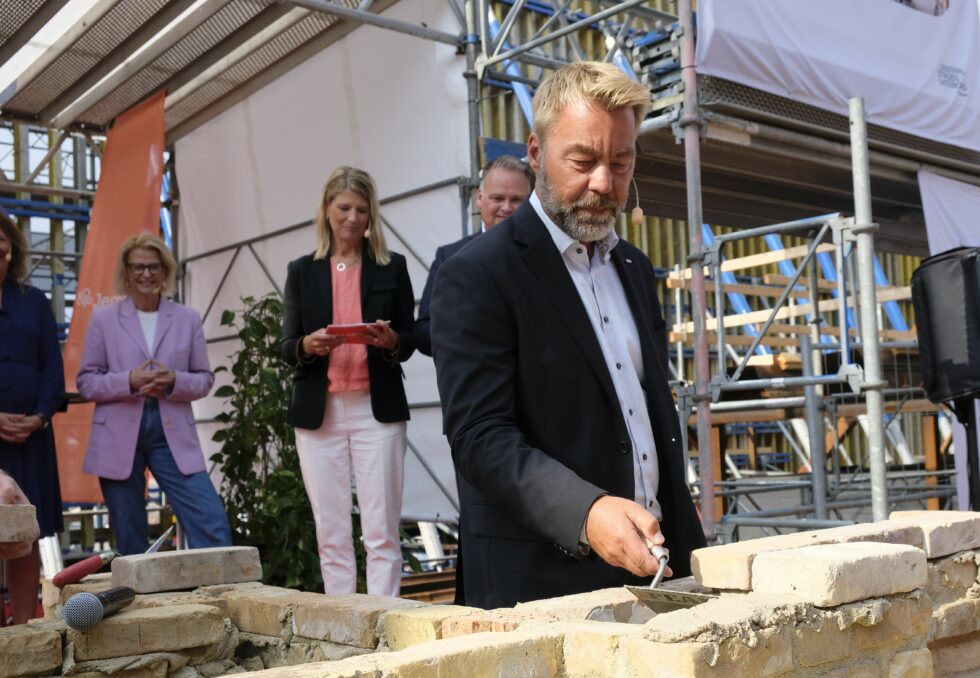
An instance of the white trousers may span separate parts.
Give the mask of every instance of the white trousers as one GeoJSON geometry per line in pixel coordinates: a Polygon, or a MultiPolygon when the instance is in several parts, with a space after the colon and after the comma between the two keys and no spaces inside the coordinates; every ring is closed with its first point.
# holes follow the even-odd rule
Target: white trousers
{"type": "Polygon", "coordinates": [[[407,442],[405,422],[379,423],[373,416],[369,390],[327,394],[324,421],[318,430],[295,429],[296,441],[303,478],[314,515],[322,574],[326,594],[347,594],[356,592],[356,564],[352,533],[352,499],[351,474],[353,470],[367,561],[367,589],[369,594],[395,597],[399,595],[402,564],[399,530],[403,491],[404,459],[407,442]]]}

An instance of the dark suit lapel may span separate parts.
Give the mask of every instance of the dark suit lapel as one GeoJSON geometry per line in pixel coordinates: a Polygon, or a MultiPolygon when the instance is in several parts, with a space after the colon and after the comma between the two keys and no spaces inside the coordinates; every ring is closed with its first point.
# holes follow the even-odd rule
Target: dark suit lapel
{"type": "Polygon", "coordinates": [[[568,330],[597,376],[608,396],[615,403],[618,399],[607,366],[592,325],[564,262],[545,226],[527,200],[515,216],[515,239],[528,245],[523,255],[533,276],[537,279],[546,295],[557,309],[568,330]]]}
{"type": "MultiPolygon", "coordinates": [[[[329,258],[322,260],[309,260],[312,267],[311,273],[315,281],[321,297],[321,303],[320,307],[324,312],[326,323],[332,322],[332,289],[331,266],[329,258]]],[[[311,317],[317,318],[321,317],[320,313],[317,308],[313,308],[311,317]]]]}
{"type": "Polygon", "coordinates": [[[378,267],[371,254],[365,241],[364,255],[362,257],[360,286],[361,290],[362,312],[363,313],[364,304],[373,283],[378,267]]]}

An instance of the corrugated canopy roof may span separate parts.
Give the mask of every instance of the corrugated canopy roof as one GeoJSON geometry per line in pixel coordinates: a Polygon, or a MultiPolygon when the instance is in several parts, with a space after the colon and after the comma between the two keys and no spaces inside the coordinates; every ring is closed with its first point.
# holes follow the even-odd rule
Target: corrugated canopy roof
{"type": "MultiPolygon", "coordinates": [[[[330,14],[269,0],[23,0],[5,3],[0,16],[0,83],[0,110],[3,118],[63,129],[105,130],[115,117],[154,92],[166,90],[166,127],[169,140],[176,138],[332,42],[357,24],[330,14]]],[[[394,0],[378,0],[371,9],[376,12],[393,4],[394,0]]],[[[335,0],[334,4],[352,8],[359,6],[358,0],[335,0]]]]}

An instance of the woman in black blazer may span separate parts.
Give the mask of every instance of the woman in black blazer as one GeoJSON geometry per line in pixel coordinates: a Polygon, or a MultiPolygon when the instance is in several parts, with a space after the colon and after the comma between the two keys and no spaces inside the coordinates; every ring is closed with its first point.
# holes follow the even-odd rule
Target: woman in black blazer
{"type": "Polygon", "coordinates": [[[351,521],[352,501],[350,479],[353,469],[367,559],[367,586],[369,594],[398,596],[402,562],[399,533],[408,411],[401,364],[412,355],[414,297],[404,256],[388,250],[381,227],[375,183],[366,171],[342,166],[333,172],[324,188],[315,219],[317,249],[288,264],[281,349],[283,358],[296,369],[288,420],[295,430],[302,473],[314,513],[325,592],[332,595],[356,591],[356,570],[351,521]],[[359,325],[341,330],[328,331],[328,326],[359,325]]]}

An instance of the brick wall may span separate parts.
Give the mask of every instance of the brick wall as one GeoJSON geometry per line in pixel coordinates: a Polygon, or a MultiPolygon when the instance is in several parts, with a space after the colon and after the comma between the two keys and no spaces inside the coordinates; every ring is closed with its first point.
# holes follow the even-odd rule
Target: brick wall
{"type": "Polygon", "coordinates": [[[190,591],[141,594],[129,609],[110,617],[86,634],[66,629],[58,617],[61,604],[76,590],[108,588],[113,579],[102,574],[64,591],[45,587],[46,620],[0,631],[0,676],[164,677],[199,678],[249,671],[258,678],[373,676],[706,676],[856,676],[902,678],[980,675],[980,514],[951,512],[897,513],[883,523],[780,536],[705,549],[695,555],[697,583],[716,590],[719,597],[696,607],[655,615],[625,589],[611,589],[488,611],[360,595],[328,596],[266,586],[253,582],[198,586],[190,591]]]}

